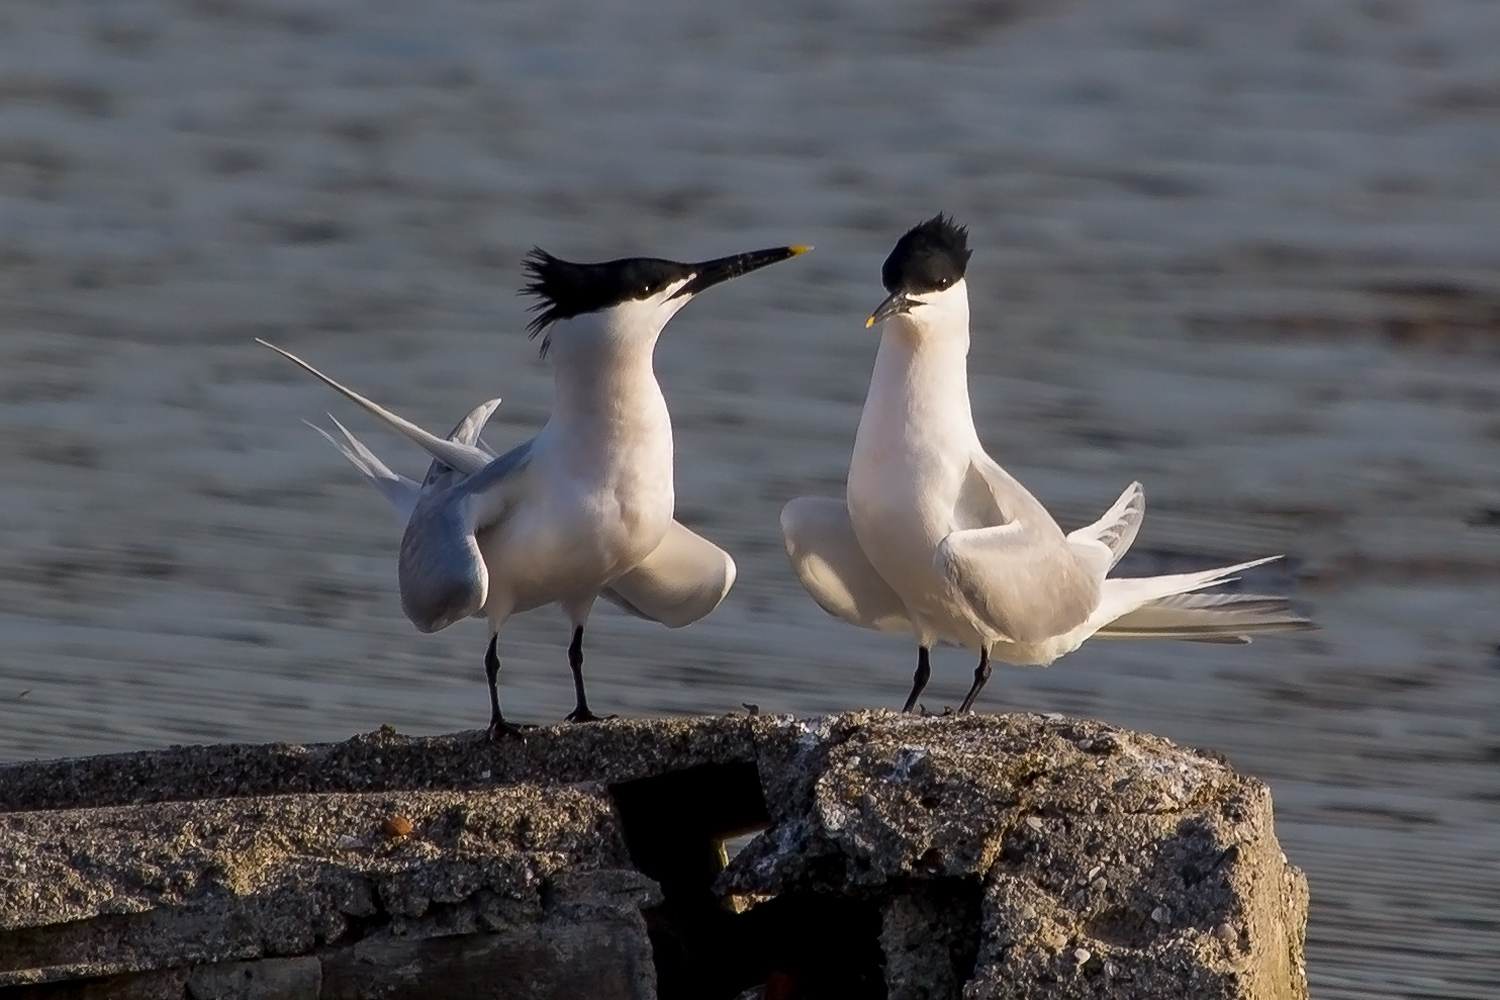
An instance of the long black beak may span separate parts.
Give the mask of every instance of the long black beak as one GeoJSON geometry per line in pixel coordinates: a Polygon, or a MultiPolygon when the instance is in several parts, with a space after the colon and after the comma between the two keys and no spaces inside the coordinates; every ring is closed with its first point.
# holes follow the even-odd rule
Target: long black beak
{"type": "Polygon", "coordinates": [[[903,292],[893,292],[879,305],[869,318],[866,325],[868,328],[891,317],[908,311],[920,303],[909,298],[903,292]]]}
{"type": "Polygon", "coordinates": [[[812,246],[787,246],[747,252],[692,265],[693,277],[670,297],[674,298],[695,295],[715,285],[750,272],[810,251],[812,246]]]}

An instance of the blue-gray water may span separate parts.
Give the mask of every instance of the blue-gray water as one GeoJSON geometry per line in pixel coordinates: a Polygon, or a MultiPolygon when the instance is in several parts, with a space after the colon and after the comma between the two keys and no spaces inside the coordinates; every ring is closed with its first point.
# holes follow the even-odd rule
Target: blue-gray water
{"type": "MultiPolygon", "coordinates": [[[[644,252],[688,259],[784,242],[816,243],[816,252],[706,295],[672,323],[658,359],[678,427],[680,514],[737,556],[741,581],[714,617],[678,634],[601,612],[590,632],[591,698],[601,712],[816,711],[901,703],[914,663],[907,643],[838,626],[802,595],[782,557],[776,513],[791,496],[839,491],[876,339],[861,323],[881,297],[878,264],[904,227],[942,208],[972,227],[975,409],[990,450],[1073,525],[1093,517],[1136,477],[1150,498],[1134,571],[1288,552],[1289,562],[1252,582],[1291,589],[1326,631],[1242,648],[1097,644],[1044,671],[996,671],[983,707],[1083,713],[1218,749],[1274,787],[1283,844],[1313,883],[1308,970],[1317,997],[1480,997],[1500,980],[1500,279],[1500,5],[1461,0],[800,2],[753,5],[358,0],[6,0],[0,27],[0,757],[55,756],[193,741],[334,739],[387,722],[413,733],[476,727],[485,720],[478,622],[423,637],[401,618],[392,571],[398,527],[375,495],[300,421],[330,410],[368,431],[335,397],[250,341],[266,335],[422,423],[445,427],[480,398],[505,396],[489,440],[516,442],[545,419],[549,376],[525,336],[517,260],[533,242],[578,260],[644,252]]],[[[506,628],[504,698],[518,719],[556,720],[571,707],[561,617],[538,612],[506,628]]],[[[958,701],[970,678],[968,656],[940,652],[929,706],[958,701]]],[[[409,473],[425,464],[407,445],[372,431],[369,438],[409,473]]]]}

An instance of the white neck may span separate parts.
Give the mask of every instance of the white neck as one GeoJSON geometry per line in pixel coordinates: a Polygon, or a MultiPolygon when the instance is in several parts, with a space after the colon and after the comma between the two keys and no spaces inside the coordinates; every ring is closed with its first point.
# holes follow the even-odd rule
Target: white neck
{"type": "Polygon", "coordinates": [[[967,383],[967,356],[970,344],[966,290],[961,282],[946,291],[929,296],[909,313],[896,315],[886,320],[855,445],[882,449],[903,441],[924,449],[936,446],[968,449],[979,442],[974,426],[967,383]]]}
{"type": "Polygon", "coordinates": [[[660,329],[650,316],[612,311],[564,320],[553,329],[549,355],[554,365],[554,401],[547,432],[567,442],[563,450],[581,468],[595,469],[649,459],[650,465],[671,475],[672,433],[670,418],[653,366],[654,348],[660,329]]]}

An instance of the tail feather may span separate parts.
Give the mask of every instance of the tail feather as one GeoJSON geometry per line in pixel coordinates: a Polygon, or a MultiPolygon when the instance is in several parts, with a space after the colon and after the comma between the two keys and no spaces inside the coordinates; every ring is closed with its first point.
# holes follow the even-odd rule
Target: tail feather
{"type": "MultiPolygon", "coordinates": [[[[449,465],[434,457],[421,484],[391,470],[381,459],[336,418],[329,414],[329,419],[343,436],[343,442],[317,425],[304,421],[334,447],[392,504],[403,523],[408,521],[422,491],[437,484],[443,477],[453,474],[449,465]]],[[[500,403],[499,397],[481,403],[473,409],[455,426],[445,439],[458,445],[476,447],[493,457],[493,452],[478,438],[483,427],[500,403]]]]}
{"type": "MultiPolygon", "coordinates": [[[[1286,598],[1269,595],[1229,593],[1198,593],[1197,589],[1226,581],[1227,575],[1253,564],[1205,572],[1214,576],[1204,582],[1201,574],[1180,574],[1175,577],[1192,588],[1150,597],[1115,615],[1094,634],[1103,638],[1164,638],[1217,643],[1246,643],[1254,635],[1316,629],[1314,623],[1292,611],[1286,598]]],[[[1168,577],[1156,577],[1138,581],[1119,581],[1139,584],[1173,579],[1168,577]]]]}
{"type": "Polygon", "coordinates": [[[420,488],[417,483],[391,470],[366,446],[335,418],[328,417],[344,436],[347,442],[339,440],[322,428],[310,422],[304,421],[342,454],[392,505],[403,523],[408,520],[417,500],[420,488]]]}
{"type": "Polygon", "coordinates": [[[1075,541],[1096,541],[1104,545],[1110,552],[1109,569],[1117,564],[1131,546],[1141,526],[1145,511],[1145,500],[1143,486],[1138,482],[1132,482],[1111,507],[1096,522],[1071,532],[1068,537],[1075,541]]]}
{"type": "Polygon", "coordinates": [[[473,475],[490,463],[491,455],[471,444],[464,444],[438,437],[415,424],[393,413],[336,381],[298,357],[260,338],[255,341],[276,352],[303,369],[426,451],[432,458],[465,475],[473,475]]]}

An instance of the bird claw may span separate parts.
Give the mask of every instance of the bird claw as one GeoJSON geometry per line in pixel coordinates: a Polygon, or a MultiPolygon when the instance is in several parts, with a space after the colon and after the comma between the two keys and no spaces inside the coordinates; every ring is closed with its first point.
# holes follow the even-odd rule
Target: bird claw
{"type": "Polygon", "coordinates": [[[618,718],[618,716],[614,714],[602,717],[595,715],[585,707],[581,709],[576,709],[565,717],[565,722],[575,724],[605,721],[618,718]]]}
{"type": "Polygon", "coordinates": [[[534,727],[522,726],[508,722],[503,719],[493,720],[487,730],[488,739],[493,742],[499,742],[507,738],[514,738],[519,739],[524,743],[527,737],[525,730],[534,727]]]}

